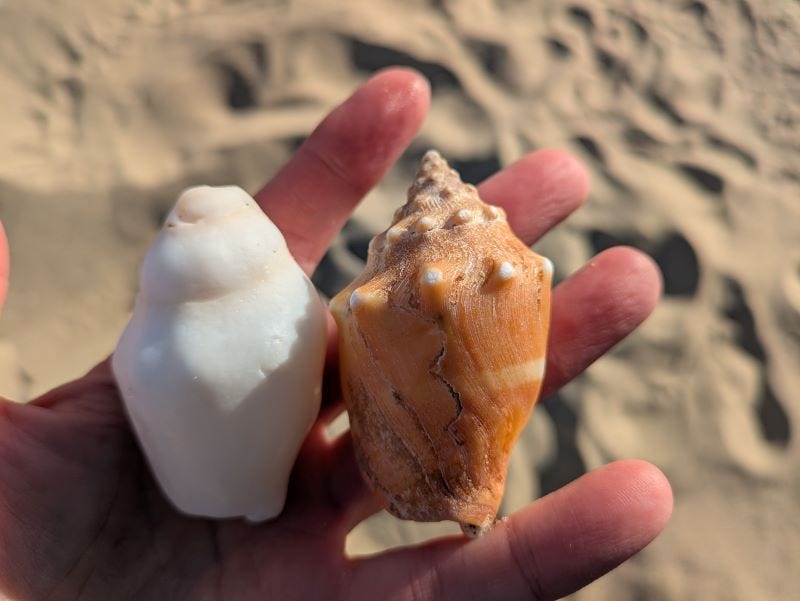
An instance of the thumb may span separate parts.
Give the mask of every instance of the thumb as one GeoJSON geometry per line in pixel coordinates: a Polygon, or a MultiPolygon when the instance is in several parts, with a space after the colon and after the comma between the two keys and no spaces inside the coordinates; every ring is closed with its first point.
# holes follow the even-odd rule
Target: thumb
{"type": "Polygon", "coordinates": [[[0,310],[1,312],[7,293],[8,287],[9,265],[9,253],[8,242],[2,222],[0,222],[0,310]]]}

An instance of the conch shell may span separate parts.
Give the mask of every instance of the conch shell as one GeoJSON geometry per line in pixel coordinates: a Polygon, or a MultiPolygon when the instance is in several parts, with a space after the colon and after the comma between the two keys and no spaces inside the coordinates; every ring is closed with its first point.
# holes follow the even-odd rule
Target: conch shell
{"type": "Polygon", "coordinates": [[[456,520],[468,536],[483,533],[495,520],[502,497],[510,452],[536,402],[544,372],[553,263],[531,251],[511,232],[502,209],[482,202],[474,186],[464,184],[436,151],[426,152],[406,204],[396,211],[391,227],[371,240],[365,271],[329,303],[339,328],[341,380],[359,464],[366,481],[384,500],[389,511],[400,518],[421,521],[456,520]]]}
{"type": "Polygon", "coordinates": [[[301,444],[318,413],[326,339],[326,312],[317,292],[289,252],[282,235],[246,192],[235,186],[213,188],[206,186],[187,189],[180,197],[146,256],[140,274],[140,289],[131,318],[113,355],[112,367],[131,422],[160,486],[175,506],[188,514],[216,518],[243,517],[254,522],[277,516],[284,505],[289,475],[301,444]]]}

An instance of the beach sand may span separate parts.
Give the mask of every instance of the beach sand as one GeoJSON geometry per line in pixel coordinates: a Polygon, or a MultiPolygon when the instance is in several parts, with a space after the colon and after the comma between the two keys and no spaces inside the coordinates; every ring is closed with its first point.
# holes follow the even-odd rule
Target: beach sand
{"type": "MultiPolygon", "coordinates": [[[[323,115],[376,69],[395,64],[413,65],[431,79],[434,102],[422,131],[392,173],[364,200],[314,278],[323,294],[332,295],[360,270],[368,237],[386,227],[425,149],[436,147],[473,183],[534,149],[551,146],[572,150],[587,163],[594,179],[588,204],[535,246],[556,263],[556,279],[563,279],[601,249],[629,243],[651,253],[664,271],[665,295],[656,312],[637,333],[536,410],[513,456],[503,512],[509,513],[598,465],[620,458],[647,458],[665,471],[675,489],[676,512],[665,533],[642,554],[572,598],[582,600],[788,600],[797,595],[800,555],[800,149],[800,4],[750,0],[655,3],[642,0],[527,2],[518,0],[298,2],[89,0],[79,3],[1,0],[0,13],[0,216],[12,245],[11,291],[0,325],[0,393],[24,401],[87,370],[111,351],[133,304],[138,263],[178,192],[186,185],[236,183],[253,193],[277,170],[323,115]]],[[[357,528],[347,542],[350,553],[362,554],[456,530],[452,525],[407,523],[381,513],[357,528]]]]}

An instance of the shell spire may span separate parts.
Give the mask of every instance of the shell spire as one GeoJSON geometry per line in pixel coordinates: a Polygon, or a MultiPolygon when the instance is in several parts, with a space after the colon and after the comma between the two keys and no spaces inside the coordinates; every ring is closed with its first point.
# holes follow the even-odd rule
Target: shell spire
{"type": "Polygon", "coordinates": [[[510,452],[536,402],[544,373],[552,264],[532,251],[511,232],[502,209],[483,203],[475,187],[464,183],[437,151],[426,152],[404,206],[397,210],[391,226],[372,240],[364,272],[330,302],[339,329],[342,385],[360,468],[369,485],[383,498],[389,511],[398,517],[420,521],[454,520],[470,535],[483,532],[494,522],[502,496],[510,452]]]}
{"type": "Polygon", "coordinates": [[[436,150],[429,150],[423,156],[414,182],[408,191],[406,208],[410,211],[426,211],[445,204],[457,202],[458,197],[465,195],[472,196],[477,201],[479,200],[476,188],[462,182],[456,170],[452,169],[441,155],[436,150]],[[458,194],[453,193],[458,190],[458,194]]]}

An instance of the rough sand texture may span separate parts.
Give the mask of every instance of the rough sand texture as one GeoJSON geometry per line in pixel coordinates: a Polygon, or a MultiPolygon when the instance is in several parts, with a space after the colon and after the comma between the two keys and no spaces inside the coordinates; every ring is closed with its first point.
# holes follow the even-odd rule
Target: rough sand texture
{"type": "MultiPolygon", "coordinates": [[[[643,554],[574,598],[583,600],[688,599],[757,601],[794,598],[800,559],[800,231],[800,4],[791,1],[715,0],[660,3],[634,0],[534,2],[503,0],[423,2],[264,2],[92,0],[80,3],[4,0],[0,4],[0,213],[12,247],[12,289],[0,327],[0,392],[24,400],[89,368],[111,350],[133,302],[137,263],[178,191],[190,183],[236,183],[254,192],[282,163],[323,114],[377,67],[406,63],[423,70],[433,84],[433,107],[422,133],[386,181],[369,196],[328,256],[315,280],[326,294],[337,292],[360,268],[369,235],[387,224],[424,149],[437,147],[474,183],[535,147],[567,147],[584,158],[594,174],[589,205],[537,246],[555,261],[560,279],[610,244],[629,243],[649,251],[664,269],[666,296],[643,330],[538,409],[513,457],[506,513],[600,464],[621,457],[649,458],[665,470],[676,489],[676,514],[665,535],[643,554]]],[[[348,543],[352,552],[367,552],[453,528],[403,523],[381,514],[357,529],[348,543]]]]}

